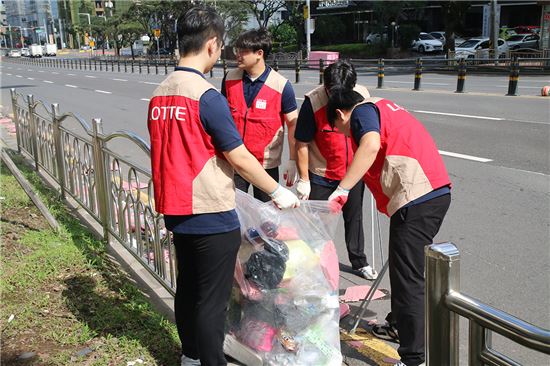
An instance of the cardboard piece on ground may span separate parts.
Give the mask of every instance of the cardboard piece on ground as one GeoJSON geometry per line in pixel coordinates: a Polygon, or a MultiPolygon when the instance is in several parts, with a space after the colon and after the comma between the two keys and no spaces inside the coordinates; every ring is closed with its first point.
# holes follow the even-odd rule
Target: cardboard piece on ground
{"type": "MultiPolygon", "coordinates": [[[[353,286],[346,288],[345,294],[342,296],[340,296],[340,300],[344,302],[356,302],[365,299],[371,287],[366,285],[361,286],[353,286]]],[[[383,292],[377,289],[373,295],[372,300],[378,299],[384,297],[385,295],[383,292]]]]}

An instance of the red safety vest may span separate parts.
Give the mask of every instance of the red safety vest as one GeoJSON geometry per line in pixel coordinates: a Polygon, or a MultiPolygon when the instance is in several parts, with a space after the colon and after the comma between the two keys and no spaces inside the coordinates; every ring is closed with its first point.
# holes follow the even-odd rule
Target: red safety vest
{"type": "MultiPolygon", "coordinates": [[[[353,159],[353,152],[351,138],[332,130],[326,115],[326,108],[328,101],[328,96],[324,86],[319,86],[305,95],[310,100],[313,110],[316,127],[316,132],[313,140],[308,146],[308,170],[319,176],[334,180],[340,180],[344,177],[348,167],[353,159]]],[[[357,84],[354,90],[361,94],[365,98],[371,97],[366,87],[357,84]]]]}
{"type": "MultiPolygon", "coordinates": [[[[378,210],[391,217],[400,208],[412,201],[434,190],[451,184],[444,163],[432,138],[423,125],[405,109],[388,100],[380,98],[370,98],[355,106],[367,103],[372,103],[378,108],[380,116],[380,149],[374,162],[363,178],[364,181],[375,197],[378,210]]],[[[354,143],[354,152],[358,146],[354,143]]]]}
{"type": "Polygon", "coordinates": [[[199,100],[208,89],[216,89],[198,74],[192,72],[176,71],[167,77],[155,91],[149,103],[148,120],[148,127],[151,143],[151,161],[155,203],[155,209],[160,213],[170,215],[185,215],[228,211],[235,208],[235,196],[233,180],[233,167],[224,159],[217,155],[210,135],[206,133],[200,119],[199,100]]]}
{"type": "Polygon", "coordinates": [[[283,90],[288,80],[275,71],[271,70],[264,84],[253,101],[250,107],[247,106],[243,91],[243,71],[238,68],[227,73],[225,80],[225,87],[226,95],[234,121],[246,147],[266,169],[277,167],[281,164],[281,157],[283,148],[284,130],[284,117],[281,104],[283,90]]]}

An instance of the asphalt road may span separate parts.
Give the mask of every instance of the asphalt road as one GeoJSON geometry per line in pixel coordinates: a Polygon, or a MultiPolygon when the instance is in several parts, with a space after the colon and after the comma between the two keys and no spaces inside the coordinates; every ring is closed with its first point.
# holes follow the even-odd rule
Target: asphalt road
{"type": "MultiPolygon", "coordinates": [[[[465,94],[455,94],[456,80],[452,75],[424,74],[421,91],[411,91],[414,76],[410,75],[388,75],[384,89],[375,89],[376,79],[374,75],[360,75],[359,82],[369,88],[372,95],[388,98],[407,109],[423,122],[434,138],[442,153],[453,183],[451,207],[436,241],[453,241],[461,252],[461,287],[465,293],[538,326],[550,329],[550,98],[539,97],[540,87],[550,84],[550,76],[520,77],[520,96],[506,96],[508,76],[468,76],[465,94]]],[[[2,106],[10,106],[9,88],[13,88],[25,95],[30,94],[49,103],[58,102],[62,112],[74,111],[88,121],[95,117],[102,117],[105,133],[123,129],[133,131],[147,140],[146,117],[148,97],[165,76],[155,75],[57,69],[17,64],[7,61],[0,66],[2,106]]],[[[496,349],[527,365],[549,364],[550,359],[495,336],[493,340],[496,349]]],[[[340,221],[336,239],[343,270],[341,288],[366,282],[346,271],[348,262],[343,239],[343,226],[340,221]]],[[[302,70],[302,83],[294,85],[299,104],[303,99],[303,94],[318,84],[318,71],[302,70]]],[[[367,312],[367,319],[377,318],[381,322],[389,308],[389,301],[375,301],[367,312]]],[[[364,208],[367,255],[371,261],[370,230],[371,213],[369,198],[366,194],[364,208]]],[[[461,321],[461,364],[467,364],[467,322],[461,321]]],[[[381,217],[383,251],[387,253],[387,218],[381,217]]],[[[362,353],[352,351],[351,364],[368,362],[362,353]]],[[[120,147],[124,155],[136,157],[138,150],[129,146],[120,147]]],[[[221,70],[217,68],[211,81],[218,88],[221,81],[221,70]]],[[[382,267],[377,244],[374,254],[376,269],[382,267]]],[[[294,81],[294,72],[286,69],[282,74],[294,81]]],[[[383,287],[389,288],[389,280],[384,278],[383,287]]]]}

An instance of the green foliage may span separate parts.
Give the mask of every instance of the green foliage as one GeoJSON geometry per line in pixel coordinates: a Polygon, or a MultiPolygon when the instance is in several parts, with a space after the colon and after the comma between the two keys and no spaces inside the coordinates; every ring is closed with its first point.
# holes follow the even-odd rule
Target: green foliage
{"type": "Polygon", "coordinates": [[[226,45],[231,46],[233,43],[244,30],[244,25],[247,21],[248,17],[248,7],[242,1],[219,1],[209,0],[204,2],[215,8],[224,21],[225,29],[224,41],[226,45]]]}
{"type": "Polygon", "coordinates": [[[401,49],[405,50],[410,48],[413,40],[417,38],[421,30],[419,26],[415,24],[402,24],[399,28],[399,45],[401,49]]]}
{"type": "Polygon", "coordinates": [[[274,26],[270,27],[270,32],[271,32],[274,43],[279,43],[280,47],[284,47],[286,45],[296,45],[297,39],[297,33],[294,27],[287,23],[283,23],[278,26],[274,26]]]}
{"type": "Polygon", "coordinates": [[[331,44],[338,43],[341,39],[345,38],[346,30],[346,25],[343,21],[341,17],[334,15],[330,16],[325,16],[316,18],[316,22],[314,36],[311,40],[318,41],[322,44],[331,44]]]}

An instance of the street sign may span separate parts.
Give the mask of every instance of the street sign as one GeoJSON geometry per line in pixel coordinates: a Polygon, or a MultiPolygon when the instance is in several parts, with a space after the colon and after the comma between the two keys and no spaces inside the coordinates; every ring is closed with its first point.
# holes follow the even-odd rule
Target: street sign
{"type": "Polygon", "coordinates": [[[35,29],[35,32],[38,34],[42,33],[44,31],[41,29],[35,29]]]}
{"type": "Polygon", "coordinates": [[[153,32],[154,32],[154,36],[157,38],[159,38],[161,33],[161,30],[159,29],[154,29],[153,32]]]}

